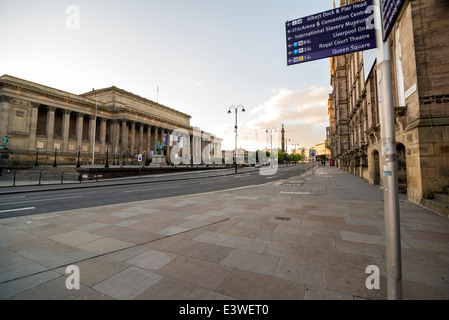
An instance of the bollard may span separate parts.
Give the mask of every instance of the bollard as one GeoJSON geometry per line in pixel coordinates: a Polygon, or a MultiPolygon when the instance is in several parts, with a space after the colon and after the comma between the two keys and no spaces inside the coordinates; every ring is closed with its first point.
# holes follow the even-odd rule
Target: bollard
{"type": "Polygon", "coordinates": [[[16,172],[14,172],[13,177],[13,185],[15,188],[16,176],[16,172]]]}
{"type": "Polygon", "coordinates": [[[63,180],[64,172],[61,172],[61,184],[63,184],[63,180]]]}
{"type": "Polygon", "coordinates": [[[39,172],[39,185],[41,185],[42,172],[39,172]]]}

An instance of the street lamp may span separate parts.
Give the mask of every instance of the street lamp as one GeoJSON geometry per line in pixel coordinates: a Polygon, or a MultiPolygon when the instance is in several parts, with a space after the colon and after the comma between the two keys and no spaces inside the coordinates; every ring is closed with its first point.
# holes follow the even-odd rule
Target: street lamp
{"type": "Polygon", "coordinates": [[[241,108],[241,112],[245,112],[245,110],[244,106],[240,105],[236,106],[238,107],[233,106],[229,107],[228,114],[232,114],[231,109],[235,109],[235,144],[234,157],[235,169],[235,173],[237,173],[237,140],[238,134],[237,117],[238,109],[241,108]]]}
{"type": "MultiPolygon", "coordinates": [[[[287,156],[288,154],[288,141],[291,141],[291,139],[287,138],[285,140],[285,148],[287,149],[285,149],[287,156]]],[[[286,166],[288,166],[289,157],[288,159],[287,157],[286,162],[286,166]]]]}
{"type": "Polygon", "coordinates": [[[78,169],[81,165],[80,164],[80,152],[81,148],[79,145],[78,150],[78,161],[76,166],[78,169]]]}
{"type": "MultiPolygon", "coordinates": [[[[270,130],[270,156],[272,159],[272,160],[274,159],[273,154],[272,139],[272,135],[273,129],[276,133],[277,131],[277,129],[273,128],[270,129],[266,129],[266,133],[268,133],[268,130],[270,130]]],[[[270,167],[272,167],[272,161],[270,161],[270,167]]]]}
{"type": "Polygon", "coordinates": [[[109,168],[108,155],[109,145],[107,145],[106,148],[107,148],[106,161],[105,168],[109,168]]]}
{"type": "Polygon", "coordinates": [[[55,158],[54,162],[53,167],[57,167],[57,148],[56,147],[54,148],[55,152],[55,158]]]}

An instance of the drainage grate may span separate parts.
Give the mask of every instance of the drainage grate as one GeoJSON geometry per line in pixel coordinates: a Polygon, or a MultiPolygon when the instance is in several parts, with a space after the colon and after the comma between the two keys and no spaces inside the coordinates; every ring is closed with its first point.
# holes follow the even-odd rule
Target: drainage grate
{"type": "Polygon", "coordinates": [[[292,218],[284,217],[275,217],[276,220],[278,220],[288,221],[292,218]]]}

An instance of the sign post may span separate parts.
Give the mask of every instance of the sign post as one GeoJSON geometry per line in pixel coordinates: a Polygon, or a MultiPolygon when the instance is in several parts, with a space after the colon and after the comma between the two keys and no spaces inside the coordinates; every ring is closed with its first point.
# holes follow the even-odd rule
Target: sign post
{"type": "Polygon", "coordinates": [[[316,161],[315,155],[316,157],[316,152],[315,150],[311,150],[310,155],[311,159],[312,157],[312,163],[313,174],[314,176],[315,161],[316,163],[315,159],[316,161]]]}
{"type": "Polygon", "coordinates": [[[372,0],[366,0],[364,1],[322,12],[317,14],[286,22],[287,56],[287,65],[291,65],[363,50],[376,48],[375,29],[367,27],[367,21],[371,15],[368,9],[372,4],[372,0]]]}
{"type": "Polygon", "coordinates": [[[389,45],[386,41],[405,0],[366,0],[357,3],[286,22],[287,56],[287,66],[291,65],[354,52],[376,48],[379,103],[382,144],[382,154],[386,250],[388,299],[393,300],[402,299],[402,276],[399,207],[395,130],[389,45]]]}
{"type": "Polygon", "coordinates": [[[397,160],[395,131],[391,74],[390,59],[390,52],[388,43],[384,41],[388,36],[387,25],[392,24],[391,20],[382,20],[381,11],[392,2],[398,3],[399,1],[384,0],[382,9],[380,5],[380,0],[374,0],[374,10],[376,26],[377,52],[377,72],[379,103],[379,108],[381,127],[383,178],[385,231],[386,245],[387,279],[388,300],[402,300],[402,275],[401,252],[399,205],[398,186],[397,173],[397,160]],[[379,25],[381,20],[383,28],[379,25]]]}

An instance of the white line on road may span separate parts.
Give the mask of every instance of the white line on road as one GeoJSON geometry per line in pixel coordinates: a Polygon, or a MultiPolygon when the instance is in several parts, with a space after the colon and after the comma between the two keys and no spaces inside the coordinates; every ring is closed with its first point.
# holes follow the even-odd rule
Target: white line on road
{"type": "Polygon", "coordinates": [[[18,211],[33,210],[36,208],[34,207],[28,207],[26,208],[21,208],[13,209],[5,210],[1,210],[0,213],[13,212],[18,211]]]}
{"type": "Polygon", "coordinates": [[[6,203],[0,203],[0,205],[7,205],[18,204],[34,202],[54,201],[58,200],[71,199],[77,198],[81,198],[84,196],[74,196],[70,197],[63,197],[57,198],[41,199],[31,200],[14,202],[6,203]]]}
{"type": "Polygon", "coordinates": [[[1,198],[1,200],[8,200],[13,199],[24,198],[27,196],[15,196],[17,197],[13,197],[1,198]]]}
{"type": "Polygon", "coordinates": [[[308,195],[311,193],[309,192],[285,192],[281,191],[280,193],[285,194],[291,194],[304,195],[308,195]]]}
{"type": "Polygon", "coordinates": [[[164,189],[177,188],[181,186],[179,185],[172,185],[174,186],[158,187],[151,188],[137,189],[132,189],[122,190],[123,193],[138,192],[148,191],[164,189]]]}

